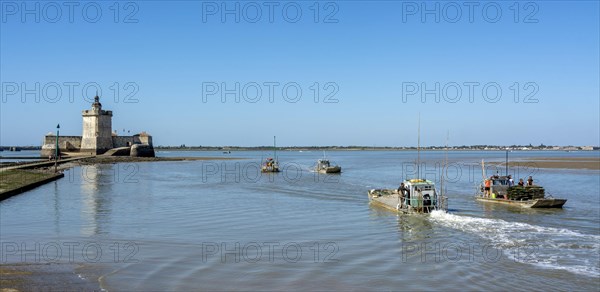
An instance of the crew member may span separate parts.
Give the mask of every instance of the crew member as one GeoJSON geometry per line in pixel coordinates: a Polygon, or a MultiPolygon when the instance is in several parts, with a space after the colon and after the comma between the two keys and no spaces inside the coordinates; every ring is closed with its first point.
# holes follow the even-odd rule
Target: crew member
{"type": "Polygon", "coordinates": [[[533,185],[533,180],[532,176],[529,176],[528,180],[527,181],[527,186],[533,186],[534,184],[533,185]]]}
{"type": "Polygon", "coordinates": [[[491,180],[490,179],[486,179],[484,183],[485,183],[485,189],[484,187],[485,192],[485,196],[488,197],[489,197],[491,182],[491,180]]]}

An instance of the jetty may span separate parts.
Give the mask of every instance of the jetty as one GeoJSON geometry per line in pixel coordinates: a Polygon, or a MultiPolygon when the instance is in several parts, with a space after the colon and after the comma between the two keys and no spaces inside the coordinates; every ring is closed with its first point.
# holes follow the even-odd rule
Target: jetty
{"type": "Polygon", "coordinates": [[[0,168],[0,201],[33,189],[40,186],[64,177],[63,173],[59,171],[55,173],[51,168],[56,164],[58,165],[79,160],[84,157],[79,157],[77,158],[63,159],[56,161],[49,161],[26,163],[4,167],[0,168]]]}

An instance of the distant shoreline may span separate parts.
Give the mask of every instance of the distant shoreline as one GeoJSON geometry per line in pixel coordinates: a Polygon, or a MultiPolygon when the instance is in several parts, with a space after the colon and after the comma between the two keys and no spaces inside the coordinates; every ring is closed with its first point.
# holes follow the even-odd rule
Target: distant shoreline
{"type": "MultiPolygon", "coordinates": [[[[579,151],[600,151],[600,146],[529,146],[514,145],[508,146],[480,145],[472,145],[470,146],[425,146],[420,148],[421,151],[459,151],[516,151],[520,152],[525,151],[566,151],[570,152],[579,151]]],[[[381,146],[282,146],[275,148],[279,151],[416,151],[418,147],[403,147],[381,146]]],[[[221,151],[225,152],[230,151],[272,151],[274,146],[192,146],[188,147],[172,146],[154,146],[154,150],[163,151],[221,151]]],[[[14,152],[9,150],[11,147],[15,147],[21,151],[32,151],[41,150],[41,146],[0,146],[0,148],[7,152],[14,152]]]]}
{"type": "MultiPolygon", "coordinates": [[[[313,148],[309,147],[277,147],[276,151],[417,151],[417,148],[405,147],[320,147],[322,148],[317,147],[313,148]]],[[[173,148],[155,147],[155,151],[221,151],[225,152],[230,151],[273,151],[273,147],[197,147],[173,148]]],[[[479,149],[451,148],[446,149],[442,147],[440,148],[421,148],[420,151],[501,151],[505,153],[506,149],[479,149]]],[[[579,149],[574,150],[552,149],[530,149],[526,150],[518,149],[508,150],[514,152],[545,151],[583,152],[598,152],[600,149],[587,150],[579,149]]]]}

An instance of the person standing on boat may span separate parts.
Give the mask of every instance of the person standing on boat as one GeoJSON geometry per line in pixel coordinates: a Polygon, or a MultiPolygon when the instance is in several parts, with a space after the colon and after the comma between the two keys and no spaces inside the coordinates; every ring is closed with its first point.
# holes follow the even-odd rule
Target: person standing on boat
{"type": "Polygon", "coordinates": [[[398,190],[402,195],[403,197],[407,197],[410,198],[410,192],[408,187],[402,182],[398,190]]]}
{"type": "Polygon", "coordinates": [[[399,187],[397,191],[398,191],[398,192],[403,194],[404,192],[405,186],[403,182],[402,182],[399,187]]]}
{"type": "Polygon", "coordinates": [[[523,187],[525,184],[524,180],[521,178],[518,183],[519,186],[523,187]]]}
{"type": "Polygon", "coordinates": [[[527,186],[533,186],[534,184],[533,185],[533,180],[532,176],[529,176],[528,180],[527,181],[527,186]]]}
{"type": "Polygon", "coordinates": [[[511,175],[509,175],[507,176],[508,180],[508,185],[509,187],[514,186],[514,180],[513,180],[511,175]]]}
{"type": "Polygon", "coordinates": [[[400,206],[402,206],[404,205],[405,189],[405,184],[402,182],[399,187],[397,191],[398,191],[399,197],[400,206]]]}
{"type": "Polygon", "coordinates": [[[486,179],[484,182],[485,186],[484,190],[486,191],[484,192],[486,197],[489,197],[491,182],[491,180],[489,179],[486,179]]]}

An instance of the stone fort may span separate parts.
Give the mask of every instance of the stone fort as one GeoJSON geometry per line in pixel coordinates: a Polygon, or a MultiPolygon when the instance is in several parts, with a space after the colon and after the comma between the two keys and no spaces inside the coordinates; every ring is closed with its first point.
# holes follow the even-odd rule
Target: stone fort
{"type": "MultiPolygon", "coordinates": [[[[91,109],[82,111],[83,123],[83,130],[82,136],[59,136],[58,143],[61,155],[98,155],[148,157],[154,157],[155,155],[152,143],[152,136],[144,132],[131,136],[118,136],[117,133],[112,131],[112,111],[108,110],[103,110],[99,100],[99,96],[95,96],[91,109]]],[[[47,157],[55,155],[56,143],[56,134],[50,133],[45,136],[41,154],[42,157],[47,157]]]]}

